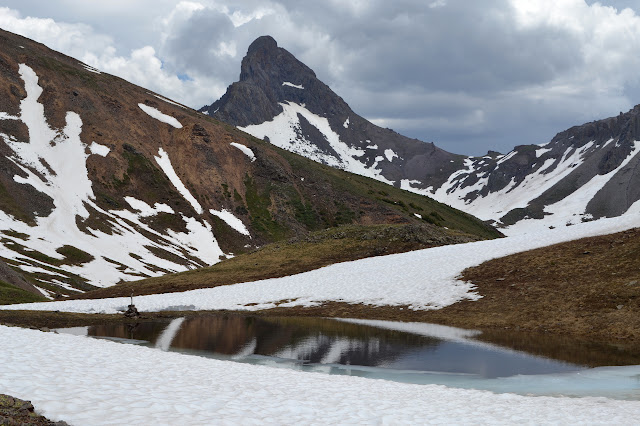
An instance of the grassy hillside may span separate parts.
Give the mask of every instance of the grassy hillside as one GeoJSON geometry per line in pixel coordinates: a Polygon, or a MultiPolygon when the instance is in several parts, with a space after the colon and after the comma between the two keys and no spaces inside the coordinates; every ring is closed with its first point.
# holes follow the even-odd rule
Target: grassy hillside
{"type": "Polygon", "coordinates": [[[19,288],[4,281],[0,281],[0,305],[37,302],[46,301],[46,299],[44,296],[40,296],[19,288]]]}
{"type": "Polygon", "coordinates": [[[404,216],[408,215],[417,218],[416,214],[420,216],[420,220],[438,226],[454,229],[488,239],[499,237],[501,233],[473,216],[427,197],[397,188],[373,179],[350,173],[314,162],[293,153],[274,147],[299,173],[306,173],[311,181],[319,184],[327,184],[356,196],[367,199],[374,203],[381,203],[386,207],[391,207],[404,216]]]}

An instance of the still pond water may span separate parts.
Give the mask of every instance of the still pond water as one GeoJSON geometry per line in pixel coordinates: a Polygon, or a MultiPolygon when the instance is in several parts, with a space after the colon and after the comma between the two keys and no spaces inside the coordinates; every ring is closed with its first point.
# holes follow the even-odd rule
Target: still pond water
{"type": "Polygon", "coordinates": [[[620,399],[640,399],[640,366],[586,368],[584,362],[567,362],[530,354],[477,340],[479,332],[429,324],[403,323],[383,321],[256,317],[233,315],[204,315],[195,317],[133,324],[114,324],[57,330],[89,336],[212,358],[329,374],[350,375],[422,384],[441,384],[449,386],[536,395],[605,396],[620,399]]]}

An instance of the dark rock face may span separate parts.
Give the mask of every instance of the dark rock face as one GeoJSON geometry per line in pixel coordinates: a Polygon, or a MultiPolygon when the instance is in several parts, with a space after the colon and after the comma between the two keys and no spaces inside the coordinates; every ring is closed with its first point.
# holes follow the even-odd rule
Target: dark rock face
{"type": "Polygon", "coordinates": [[[219,119],[237,126],[245,126],[270,120],[283,110],[277,103],[288,100],[298,103],[313,103],[313,99],[308,99],[305,92],[290,86],[283,86],[282,82],[288,82],[305,87],[313,87],[313,83],[322,83],[317,80],[314,72],[284,49],[278,47],[276,42],[271,36],[262,36],[255,40],[249,47],[248,53],[242,61],[240,81],[230,87],[226,94],[219,100],[210,106],[199,111],[205,111],[219,119]]]}
{"type": "Polygon", "coordinates": [[[544,146],[528,145],[517,146],[507,155],[490,151],[483,157],[466,157],[449,153],[430,143],[425,143],[376,126],[354,113],[342,99],[316,77],[314,72],[277,44],[271,36],[263,36],[252,42],[242,63],[240,80],[230,86],[222,98],[200,110],[279,146],[328,164],[391,183],[429,196],[499,225],[510,226],[525,218],[548,219],[552,214],[548,210],[552,205],[580,192],[586,200],[571,204],[572,212],[581,221],[624,214],[640,196],[637,167],[640,161],[637,155],[635,141],[640,139],[640,106],[618,116],[574,127],[560,133],[544,146]],[[331,142],[328,134],[298,112],[297,121],[289,119],[294,141],[286,140],[276,134],[255,132],[255,126],[278,118],[285,106],[295,104],[318,118],[326,120],[339,142],[331,142]],[[592,195],[588,190],[602,185],[592,195]]]}

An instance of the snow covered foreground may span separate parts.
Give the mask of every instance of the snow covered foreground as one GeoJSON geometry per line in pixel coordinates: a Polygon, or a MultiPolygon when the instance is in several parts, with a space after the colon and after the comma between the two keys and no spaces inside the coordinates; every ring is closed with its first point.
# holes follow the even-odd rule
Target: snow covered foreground
{"type": "Polygon", "coordinates": [[[62,420],[78,425],[125,424],[421,424],[429,423],[535,424],[635,424],[640,413],[640,402],[619,401],[602,398],[579,398],[526,397],[510,394],[497,395],[486,391],[453,389],[436,385],[415,385],[345,376],[332,376],[227,362],[82,337],[0,326],[0,358],[0,392],[32,401],[37,411],[55,421],[62,420]]]}
{"type": "MultiPolygon", "coordinates": [[[[374,306],[389,305],[407,305],[412,309],[437,309],[464,299],[476,300],[480,298],[471,285],[456,279],[464,269],[494,258],[585,237],[613,233],[640,226],[640,214],[629,214],[621,217],[606,219],[530,234],[519,235],[495,240],[438,247],[407,253],[370,258],[337,264],[309,272],[286,277],[184,292],[134,297],[134,302],[139,310],[146,311],[177,310],[211,310],[215,309],[248,310],[268,309],[273,307],[312,306],[327,301],[370,304],[374,306]]],[[[3,306],[0,309],[58,310],[67,312],[114,313],[125,310],[130,301],[128,297],[111,299],[66,301],[3,306]]]]}

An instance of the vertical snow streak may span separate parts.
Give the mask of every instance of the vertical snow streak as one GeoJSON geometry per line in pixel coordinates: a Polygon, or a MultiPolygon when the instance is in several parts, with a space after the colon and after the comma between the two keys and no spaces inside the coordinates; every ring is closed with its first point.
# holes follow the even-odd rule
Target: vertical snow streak
{"type": "Polygon", "coordinates": [[[167,153],[163,148],[159,148],[158,155],[154,157],[154,158],[165,174],[169,179],[175,188],[176,188],[186,201],[188,201],[198,214],[203,214],[203,208],[195,198],[189,191],[180,179],[174,169],[167,153]]]}

